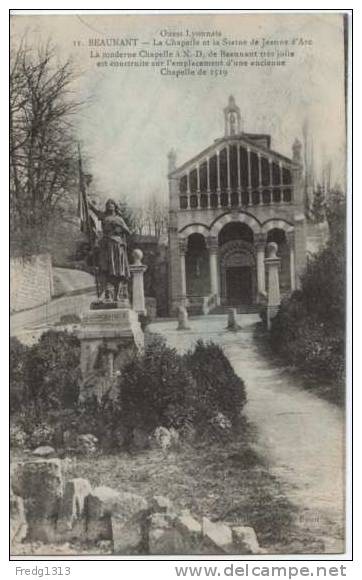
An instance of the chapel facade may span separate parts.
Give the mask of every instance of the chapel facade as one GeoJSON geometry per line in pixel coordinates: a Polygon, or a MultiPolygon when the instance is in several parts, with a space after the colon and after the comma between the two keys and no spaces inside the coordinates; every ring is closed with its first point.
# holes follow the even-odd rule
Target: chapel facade
{"type": "Polygon", "coordinates": [[[169,284],[170,310],[174,313],[179,305],[185,305],[196,312],[208,312],[220,305],[252,308],[262,302],[266,295],[268,281],[266,277],[264,264],[266,244],[271,241],[278,243],[278,254],[281,259],[280,276],[281,293],[286,294],[297,288],[306,262],[306,233],[303,191],[303,171],[301,159],[301,143],[296,139],[292,147],[292,157],[288,158],[272,149],[270,135],[248,133],[243,130],[240,110],[231,95],[224,111],[225,132],[223,136],[181,166],[176,166],[176,157],[174,151],[169,152],[169,205],[170,209],[169,236],[169,284]]]}

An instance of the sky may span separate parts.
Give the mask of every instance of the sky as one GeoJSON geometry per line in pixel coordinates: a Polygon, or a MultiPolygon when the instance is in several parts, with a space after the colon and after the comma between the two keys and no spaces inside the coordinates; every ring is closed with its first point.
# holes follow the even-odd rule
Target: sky
{"type": "MultiPolygon", "coordinates": [[[[154,193],[165,199],[168,194],[167,169],[167,155],[172,147],[177,151],[177,164],[183,163],[224,134],[223,108],[232,94],[240,108],[245,132],[266,132],[272,136],[272,148],[289,157],[294,138],[302,139],[303,124],[307,120],[313,139],[317,173],[321,171],[323,160],[332,162],[332,180],[343,183],[345,174],[345,141],[343,24],[341,15],[311,13],[307,14],[160,15],[14,15],[11,21],[12,41],[14,45],[25,35],[28,43],[35,47],[50,39],[55,45],[61,61],[72,57],[76,69],[81,73],[74,86],[75,95],[87,103],[77,120],[78,136],[87,157],[87,170],[94,176],[93,186],[101,198],[126,198],[134,205],[141,205],[154,193]],[[178,77],[161,76],[158,70],[97,68],[87,45],[90,38],[136,37],[148,41],[155,37],[159,38],[161,30],[178,31],[187,29],[194,31],[220,30],[223,37],[249,40],[255,38],[279,39],[296,37],[312,40],[312,45],[298,50],[294,59],[285,67],[236,69],[225,77],[178,77]],[[74,46],[74,42],[81,41],[81,46],[74,46]]],[[[244,50],[238,46],[228,50],[244,50]]]]}

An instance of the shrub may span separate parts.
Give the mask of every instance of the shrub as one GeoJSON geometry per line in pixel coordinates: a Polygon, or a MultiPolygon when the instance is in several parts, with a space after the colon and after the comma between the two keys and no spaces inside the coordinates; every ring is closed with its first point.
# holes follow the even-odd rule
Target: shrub
{"type": "Polygon", "coordinates": [[[222,416],[226,417],[225,425],[230,420],[232,428],[238,426],[240,419],[240,413],[246,401],[245,387],[241,378],[237,376],[221,347],[211,342],[205,343],[199,339],[194,349],[185,355],[185,361],[196,383],[196,390],[194,395],[195,417],[195,424],[199,432],[206,430],[215,423],[216,418],[222,416]]]}
{"type": "Polygon", "coordinates": [[[19,412],[23,405],[29,398],[26,368],[30,350],[30,347],[25,346],[16,337],[11,337],[10,342],[10,412],[12,413],[19,412]]]}
{"type": "Polygon", "coordinates": [[[44,410],[65,408],[74,406],[78,398],[80,373],[79,368],[80,344],[76,337],[66,332],[57,332],[53,330],[49,330],[42,335],[39,342],[30,347],[23,346],[16,338],[11,340],[10,351],[11,377],[10,381],[11,393],[11,412],[27,411],[31,408],[39,414],[44,410]]]}
{"type": "Polygon", "coordinates": [[[193,406],[194,382],[192,376],[184,362],[183,357],[166,345],[164,340],[158,337],[153,337],[146,345],[145,352],[126,365],[122,373],[119,386],[118,407],[120,411],[120,418],[130,434],[135,428],[140,428],[150,435],[159,426],[179,428],[193,420],[193,406]]]}
{"type": "Polygon", "coordinates": [[[26,447],[28,437],[21,425],[16,424],[12,424],[11,426],[10,424],[10,443],[11,447],[18,447],[22,448],[26,447]]]}
{"type": "Polygon", "coordinates": [[[246,399],[243,381],[235,374],[231,365],[220,347],[212,343],[205,344],[200,340],[194,349],[183,356],[178,354],[175,349],[169,348],[161,337],[148,337],[145,353],[137,357],[124,368],[120,379],[117,403],[117,416],[113,423],[114,430],[121,425],[126,429],[125,443],[130,444],[133,431],[138,428],[149,435],[158,427],[175,428],[182,436],[193,433],[199,436],[210,436],[217,432],[220,437],[228,433],[239,424],[241,411],[246,399]]]}
{"type": "Polygon", "coordinates": [[[345,252],[343,230],[343,206],[330,217],[331,239],[325,248],[309,260],[306,270],[301,280],[301,290],[294,293],[282,302],[278,314],[273,321],[270,337],[270,343],[274,351],[283,356],[288,363],[296,365],[306,372],[322,379],[333,379],[335,384],[332,390],[328,388],[328,397],[337,402],[343,401],[345,362],[345,274],[345,252]]]}

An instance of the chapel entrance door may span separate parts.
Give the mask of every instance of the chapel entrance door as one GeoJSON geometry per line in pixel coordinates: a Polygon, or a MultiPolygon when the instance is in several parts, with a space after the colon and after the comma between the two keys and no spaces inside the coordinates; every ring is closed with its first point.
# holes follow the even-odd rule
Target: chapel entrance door
{"type": "Polygon", "coordinates": [[[233,305],[252,304],[252,270],[250,266],[238,266],[236,267],[229,267],[226,271],[226,287],[227,301],[229,305],[233,305]]]}

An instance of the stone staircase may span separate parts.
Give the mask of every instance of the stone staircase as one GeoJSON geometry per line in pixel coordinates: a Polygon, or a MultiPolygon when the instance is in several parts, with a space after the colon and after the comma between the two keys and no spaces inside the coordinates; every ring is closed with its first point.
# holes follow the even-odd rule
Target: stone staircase
{"type": "Polygon", "coordinates": [[[217,306],[210,311],[210,314],[227,314],[229,309],[231,308],[235,308],[238,314],[258,314],[260,309],[260,306],[255,304],[251,305],[243,304],[245,305],[221,305],[217,306]]]}

